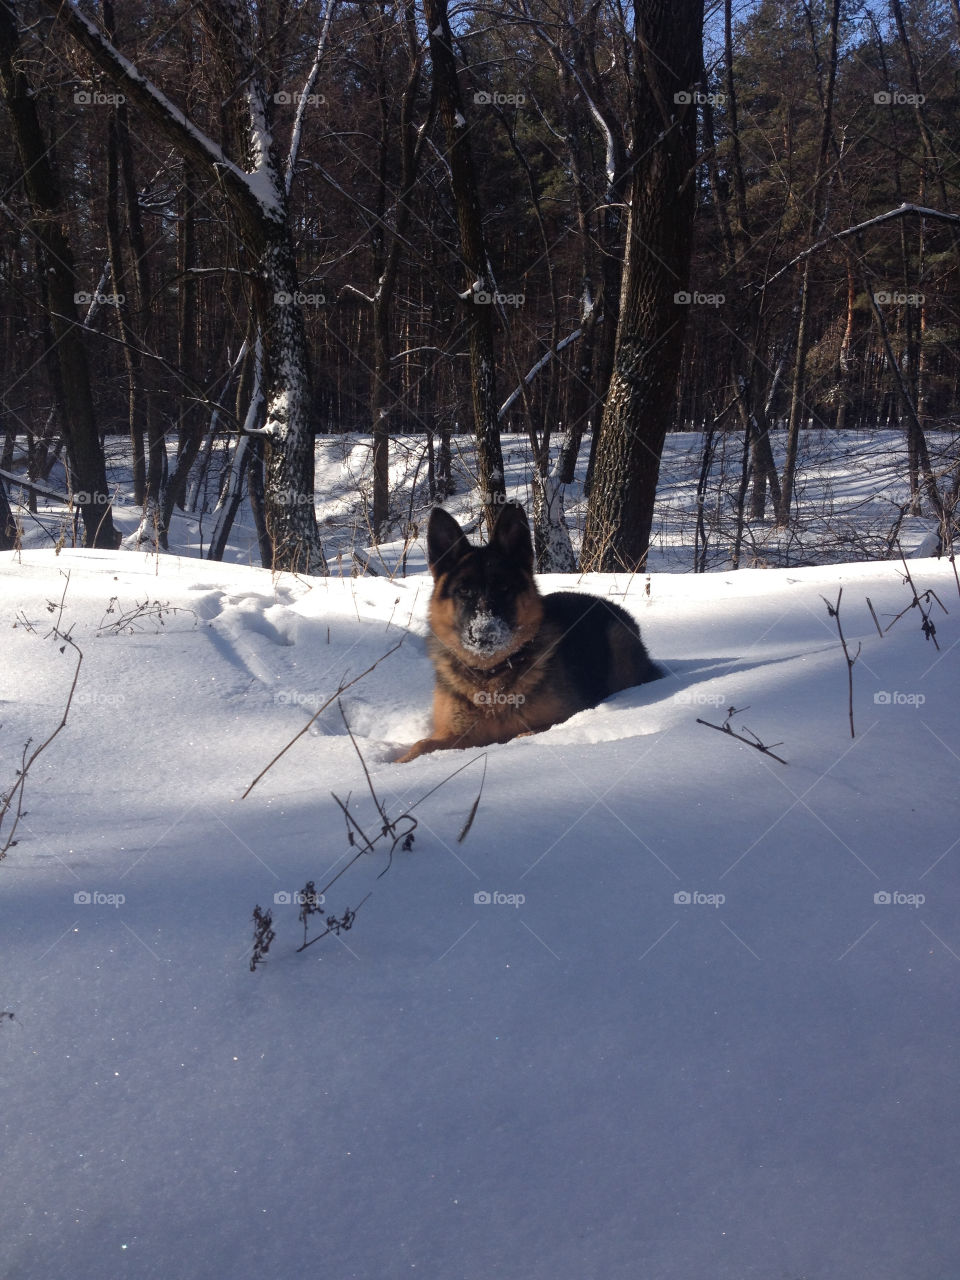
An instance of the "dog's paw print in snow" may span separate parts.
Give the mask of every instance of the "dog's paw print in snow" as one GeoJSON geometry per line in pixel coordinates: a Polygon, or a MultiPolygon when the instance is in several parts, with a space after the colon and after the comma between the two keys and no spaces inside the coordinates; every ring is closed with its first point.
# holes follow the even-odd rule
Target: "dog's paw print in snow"
{"type": "Polygon", "coordinates": [[[197,594],[191,599],[190,606],[200,620],[209,622],[220,616],[223,610],[224,597],[221,589],[214,584],[195,584],[188,589],[197,594]]]}
{"type": "MultiPolygon", "coordinates": [[[[254,593],[227,593],[217,584],[195,583],[189,589],[194,595],[189,606],[203,620],[210,621],[223,615],[238,612],[243,616],[249,629],[260,630],[262,634],[270,635],[270,627],[261,628],[255,620],[258,615],[265,617],[270,613],[276,634],[282,636],[289,631],[272,615],[272,610],[285,610],[286,606],[294,603],[294,594],[279,586],[273,595],[254,593]]],[[[280,638],[274,642],[286,644],[294,641],[280,638]]]]}
{"type": "Polygon", "coordinates": [[[254,632],[265,637],[273,644],[286,647],[295,644],[298,619],[285,605],[277,604],[274,600],[256,596],[246,596],[237,601],[235,607],[240,625],[248,631],[254,632]]]}
{"type": "MultiPolygon", "coordinates": [[[[410,742],[426,733],[430,716],[413,714],[401,698],[345,694],[341,699],[346,722],[358,743],[365,759],[380,762],[393,760],[399,753],[398,744],[410,742]],[[415,733],[412,724],[423,731],[415,733]]],[[[346,734],[346,728],[339,710],[334,703],[322,717],[326,727],[319,731],[333,734],[346,734]]]]}
{"type": "Polygon", "coordinates": [[[222,597],[220,612],[212,620],[213,629],[231,661],[245,669],[257,680],[273,689],[286,671],[287,659],[276,652],[295,646],[302,620],[284,605],[276,603],[273,597],[248,594],[222,597]]]}

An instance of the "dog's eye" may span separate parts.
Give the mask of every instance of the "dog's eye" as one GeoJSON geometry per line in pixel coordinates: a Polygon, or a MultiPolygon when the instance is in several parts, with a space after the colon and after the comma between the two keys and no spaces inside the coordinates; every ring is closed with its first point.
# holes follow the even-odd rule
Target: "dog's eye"
{"type": "Polygon", "coordinates": [[[458,584],[453,591],[454,598],[461,602],[470,600],[475,593],[472,588],[464,584],[458,584]]]}

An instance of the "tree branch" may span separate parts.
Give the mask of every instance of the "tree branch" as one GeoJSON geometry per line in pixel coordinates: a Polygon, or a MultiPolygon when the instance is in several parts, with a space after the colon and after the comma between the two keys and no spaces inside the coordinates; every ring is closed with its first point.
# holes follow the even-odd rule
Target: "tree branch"
{"type": "Polygon", "coordinates": [[[236,204],[261,216],[266,210],[251,181],[251,176],[227,157],[220,146],[203,131],[110,42],[97,25],[69,0],[42,0],[45,5],[79,45],[84,49],[107,76],[139,108],[145,112],[173,146],[215,177],[225,187],[236,204]]]}
{"type": "Polygon", "coordinates": [[[864,230],[904,216],[917,216],[931,218],[960,226],[960,215],[953,214],[905,202],[895,209],[823,238],[795,257],[776,273],[764,282],[764,289],[791,268],[829,244],[858,234],[864,230]]]}

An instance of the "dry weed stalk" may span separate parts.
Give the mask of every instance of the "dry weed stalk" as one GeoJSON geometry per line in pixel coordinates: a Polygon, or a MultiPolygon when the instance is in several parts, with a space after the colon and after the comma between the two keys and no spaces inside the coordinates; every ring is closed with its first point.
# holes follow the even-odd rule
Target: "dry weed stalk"
{"type": "Polygon", "coordinates": [[[847,643],[842,630],[839,611],[843,588],[841,587],[838,592],[836,604],[832,605],[826,598],[821,596],[828,609],[828,614],[836,620],[839,637],[842,645],[847,667],[848,681],[848,706],[851,737],[855,737],[853,704],[853,667],[860,655],[862,646],[858,640],[856,653],[851,657],[847,643]]]}
{"type": "MultiPolygon", "coordinates": [[[[717,725],[697,717],[697,723],[724,733],[748,745],[786,765],[788,762],[774,752],[770,746],[764,744],[758,736],[745,726],[741,726],[744,735],[748,733],[749,737],[743,736],[732,729],[730,722],[733,716],[749,710],[749,707],[738,709],[731,705],[728,709],[723,725],[717,725]]],[[[775,743],[772,746],[779,746],[783,743],[775,743]]]]}
{"type": "MultiPolygon", "coordinates": [[[[412,851],[418,821],[412,812],[448,781],[475,763],[477,759],[483,759],[483,774],[478,792],[457,841],[462,843],[471,827],[480,803],[486,771],[486,753],[472,759],[451,773],[395,817],[390,817],[385,806],[377,794],[359,746],[340,705],[341,716],[357,755],[380,822],[380,831],[369,834],[350,810],[350,794],[343,800],[335,793],[330,793],[344,815],[347,844],[354,853],[318,890],[314,880],[308,880],[296,897],[300,907],[298,919],[303,926],[303,941],[295,950],[299,953],[331,934],[338,935],[352,928],[358,912],[369,899],[373,891],[368,891],[355,907],[348,907],[340,914],[326,912],[326,894],[362,857],[375,852],[381,841],[389,841],[387,865],[377,875],[380,880],[392,867],[394,854],[398,847],[405,852],[412,851]],[[313,936],[309,936],[310,920],[315,915],[322,917],[323,929],[313,936]]],[[[275,937],[271,912],[257,905],[253,911],[254,941],[249,967],[252,972],[264,960],[275,937]]]]}
{"type": "MultiPolygon", "coordinates": [[[[24,789],[29,772],[34,763],[65,727],[77,686],[83,654],[68,632],[60,630],[66,595],[71,575],[68,571],[65,575],[66,581],[59,604],[48,600],[48,611],[58,613],[51,629],[43,638],[47,639],[52,636],[61,641],[60,652],[64,653],[68,644],[77,655],[77,662],[60,722],[50,735],[28,756],[32,739],[28,739],[23,748],[16,781],[6,795],[0,796],[0,833],[6,819],[13,810],[13,822],[8,834],[0,849],[0,861],[16,843],[15,835],[23,814],[24,789]]],[[[31,624],[25,623],[29,630],[34,630],[31,624]]]]}

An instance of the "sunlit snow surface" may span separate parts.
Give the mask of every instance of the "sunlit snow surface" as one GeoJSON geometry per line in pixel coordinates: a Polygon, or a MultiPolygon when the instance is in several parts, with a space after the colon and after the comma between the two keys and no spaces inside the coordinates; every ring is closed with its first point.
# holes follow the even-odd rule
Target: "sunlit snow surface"
{"type": "Polygon", "coordinates": [[[0,1218],[4,1278],[259,1280],[262,1275],[540,1280],[940,1280],[960,1274],[957,1053],[960,958],[958,670],[960,599],[949,565],[912,560],[918,590],[934,590],[950,612],[932,606],[940,652],[922,636],[916,608],[880,637],[865,598],[885,628],[912,598],[896,562],[684,576],[546,578],[541,586],[607,594],[637,617],[651,655],[669,674],[541,734],[490,749],[474,824],[457,843],[482,784],[482,752],[435,753],[401,766],[392,757],[429,730],[432,673],[424,648],[429,578],[309,580],[184,557],[31,549],[0,557],[0,788],[13,785],[27,739],[33,751],[59,724],[77,660],[49,631],[58,618],[84,655],[67,726],[29,770],[17,843],[0,865],[0,1012],[4,1190],[0,1218]],[[335,792],[371,839],[382,829],[356,749],[390,818],[416,804],[413,850],[365,854],[326,891],[331,915],[361,906],[352,929],[299,953],[298,889],[325,885],[355,854],[335,792]],[[248,970],[254,904],[272,909],[277,936],[263,967],[248,970]],[[248,784],[335,693],[402,639],[401,647],[329,706],[243,800],[248,784]],[[828,608],[843,587],[841,621],[852,655],[856,738],[849,736],[846,665],[828,608]],[[787,765],[701,723],[723,724],[732,705],[731,729],[769,745],[787,765]]]}

